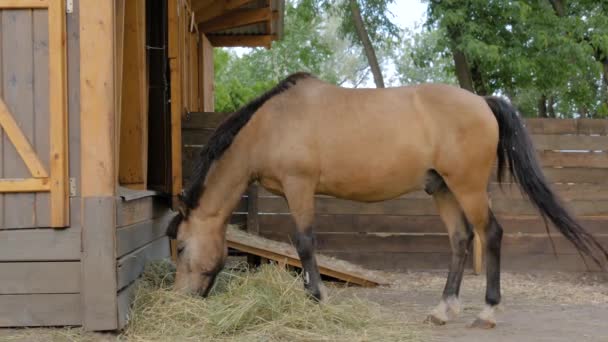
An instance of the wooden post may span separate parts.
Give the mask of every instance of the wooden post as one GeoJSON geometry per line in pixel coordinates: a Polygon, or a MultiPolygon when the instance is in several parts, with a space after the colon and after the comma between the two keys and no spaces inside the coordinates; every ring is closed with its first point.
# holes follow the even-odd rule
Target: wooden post
{"type": "Polygon", "coordinates": [[[171,152],[172,168],[171,172],[172,180],[172,193],[175,197],[181,192],[182,188],[181,147],[182,142],[181,135],[181,121],[183,112],[182,93],[182,65],[179,40],[180,36],[180,15],[183,16],[183,7],[180,0],[168,0],[168,53],[171,82],[171,152]],[[177,10],[179,6],[181,11],[177,10]]]}
{"type": "Polygon", "coordinates": [[[113,330],[118,328],[116,264],[116,253],[115,242],[116,220],[115,195],[116,191],[115,143],[115,75],[114,64],[115,16],[114,1],[80,0],[80,67],[81,118],[80,122],[81,134],[81,173],[82,219],[81,293],[82,303],[82,323],[86,330],[113,330]]]}

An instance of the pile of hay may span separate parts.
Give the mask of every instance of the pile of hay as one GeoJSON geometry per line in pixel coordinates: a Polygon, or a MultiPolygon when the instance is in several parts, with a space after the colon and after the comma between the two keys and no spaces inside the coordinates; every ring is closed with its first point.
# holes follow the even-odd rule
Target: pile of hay
{"type": "Polygon", "coordinates": [[[245,267],[226,271],[221,273],[209,297],[205,299],[199,297],[179,294],[171,290],[174,274],[170,262],[149,264],[143,275],[135,296],[129,323],[121,339],[140,341],[287,341],[416,341],[420,339],[406,323],[404,317],[387,312],[375,304],[354,298],[342,299],[332,296],[326,302],[319,305],[312,302],[304,291],[301,279],[279,265],[264,265],[256,270],[249,270],[245,267]]]}

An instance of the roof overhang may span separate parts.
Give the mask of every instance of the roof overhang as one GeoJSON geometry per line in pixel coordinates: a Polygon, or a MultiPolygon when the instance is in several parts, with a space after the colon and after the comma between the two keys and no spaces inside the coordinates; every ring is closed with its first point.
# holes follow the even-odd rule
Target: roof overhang
{"type": "Polygon", "coordinates": [[[283,34],[285,0],[192,0],[192,5],[199,31],[205,34],[213,46],[218,47],[263,47],[270,48],[272,41],[281,39],[283,34]]]}

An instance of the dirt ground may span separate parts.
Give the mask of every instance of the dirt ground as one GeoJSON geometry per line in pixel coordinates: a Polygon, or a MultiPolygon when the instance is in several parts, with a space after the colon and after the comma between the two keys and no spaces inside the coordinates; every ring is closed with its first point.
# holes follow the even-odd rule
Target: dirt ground
{"type": "MultiPolygon", "coordinates": [[[[465,275],[461,297],[463,310],[458,319],[440,327],[426,325],[422,322],[431,308],[438,302],[445,278],[445,273],[414,272],[388,275],[394,283],[391,287],[367,289],[352,287],[344,289],[331,289],[332,295],[345,296],[356,296],[378,303],[386,309],[408,318],[404,324],[419,331],[423,341],[478,342],[484,341],[503,342],[517,341],[586,342],[608,342],[608,280],[601,278],[597,275],[556,273],[535,275],[502,273],[503,303],[502,309],[498,314],[498,326],[491,330],[478,330],[467,327],[474,319],[483,306],[485,280],[484,276],[465,275]]],[[[108,334],[84,334],[77,330],[55,329],[0,329],[0,341],[25,341],[29,342],[46,341],[117,341],[116,335],[108,334]]],[[[169,336],[167,341],[173,340],[169,336]]]]}

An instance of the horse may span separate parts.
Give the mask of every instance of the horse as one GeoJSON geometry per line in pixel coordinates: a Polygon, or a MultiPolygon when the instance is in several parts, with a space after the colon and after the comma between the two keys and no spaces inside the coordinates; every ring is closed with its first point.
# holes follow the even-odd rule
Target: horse
{"type": "Polygon", "coordinates": [[[446,284],[439,303],[428,315],[426,322],[441,325],[454,319],[459,312],[459,292],[468,251],[474,236],[478,236],[486,256],[487,281],[484,308],[470,326],[489,329],[496,325],[495,311],[501,300],[500,279],[500,254],[503,231],[489,205],[488,186],[495,164],[499,183],[503,181],[507,171],[545,219],[549,219],[572,244],[606,270],[608,252],[577,221],[565,208],[544,177],[530,137],[515,107],[504,98],[492,96],[479,96],[456,86],[429,83],[381,89],[355,89],[336,86],[307,73],[300,72],[288,76],[271,89],[227,117],[212,134],[193,173],[191,183],[179,197],[179,210],[167,227],[167,235],[177,241],[175,290],[207,296],[217,275],[223,267],[227,253],[226,234],[227,221],[248,186],[255,181],[269,191],[285,198],[297,228],[293,239],[303,270],[304,286],[310,296],[319,301],[326,297],[316,260],[314,235],[315,193],[361,202],[378,202],[392,199],[412,191],[424,190],[432,197],[448,233],[452,252],[446,284]]]}

